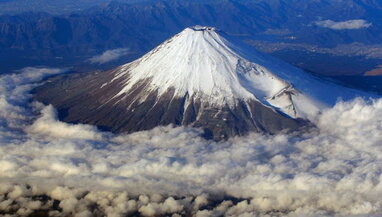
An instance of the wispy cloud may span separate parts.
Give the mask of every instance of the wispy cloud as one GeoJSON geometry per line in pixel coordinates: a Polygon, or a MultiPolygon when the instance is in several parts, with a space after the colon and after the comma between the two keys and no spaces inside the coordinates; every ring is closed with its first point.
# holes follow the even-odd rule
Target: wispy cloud
{"type": "Polygon", "coordinates": [[[89,60],[91,63],[102,64],[116,60],[123,56],[127,55],[129,53],[129,49],[125,48],[117,48],[119,49],[108,50],[106,51],[100,55],[95,56],[89,59],[89,60]]]}
{"type": "Polygon", "coordinates": [[[330,20],[317,21],[316,24],[316,25],[321,27],[328,28],[336,30],[354,29],[358,29],[367,28],[369,27],[373,24],[365,20],[359,19],[354,19],[356,20],[352,20],[342,21],[338,22],[330,20]]]}
{"type": "Polygon", "coordinates": [[[57,118],[53,107],[31,102],[28,92],[43,75],[57,73],[61,70],[31,68],[18,75],[0,76],[0,212],[27,216],[36,211],[45,211],[57,216],[73,215],[84,216],[104,215],[111,216],[141,215],[146,216],[251,216],[267,215],[278,216],[325,216],[337,214],[341,216],[365,216],[382,214],[382,205],[379,197],[382,193],[382,136],[382,99],[369,102],[358,98],[351,102],[339,102],[334,108],[324,111],[315,122],[319,128],[298,136],[280,134],[271,136],[253,133],[245,137],[238,137],[218,143],[198,138],[199,130],[185,127],[161,127],[128,135],[116,135],[100,132],[92,126],[62,123],[57,118]],[[52,209],[54,200],[59,201],[58,208],[52,209]]]}

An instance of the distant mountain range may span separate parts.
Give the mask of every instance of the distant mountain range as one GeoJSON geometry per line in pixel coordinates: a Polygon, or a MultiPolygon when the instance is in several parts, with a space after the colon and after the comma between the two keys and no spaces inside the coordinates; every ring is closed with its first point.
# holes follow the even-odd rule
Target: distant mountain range
{"type": "MultiPolygon", "coordinates": [[[[8,12],[1,6],[4,15],[0,16],[0,72],[4,73],[29,65],[67,66],[87,70],[101,67],[106,68],[137,58],[151,49],[167,38],[188,26],[197,25],[215,26],[249,44],[314,73],[329,75],[361,74],[374,69],[382,63],[381,58],[372,54],[382,52],[382,2],[378,0],[211,0],[204,1],[196,0],[108,1],[100,1],[92,2],[83,0],[76,3],[70,1],[50,1],[45,3],[41,0],[41,8],[31,7],[30,10],[9,11],[18,4],[4,1],[0,4],[8,6],[8,12]],[[129,49],[129,52],[118,60],[101,66],[92,64],[86,60],[107,50],[117,48],[129,49]],[[52,12],[49,8],[59,7],[63,2],[70,8],[67,13],[52,15],[46,12],[52,12]],[[270,46],[272,50],[261,49],[263,43],[270,46]],[[338,70],[339,62],[346,67],[338,70]],[[370,51],[370,46],[376,47],[377,50],[370,51]]],[[[20,1],[20,5],[26,2],[20,1]]]]}

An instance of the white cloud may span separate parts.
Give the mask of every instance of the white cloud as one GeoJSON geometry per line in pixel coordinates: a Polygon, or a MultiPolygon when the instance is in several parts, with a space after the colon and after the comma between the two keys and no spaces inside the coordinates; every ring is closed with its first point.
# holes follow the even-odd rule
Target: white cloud
{"type": "Polygon", "coordinates": [[[93,63],[102,64],[116,60],[123,56],[127,55],[129,53],[129,49],[125,48],[117,48],[119,49],[108,50],[103,53],[100,55],[95,56],[89,59],[90,62],[93,63]]]}
{"type": "Polygon", "coordinates": [[[58,121],[56,112],[54,108],[50,105],[41,110],[42,115],[32,125],[27,127],[26,130],[31,133],[36,135],[53,137],[54,138],[65,138],[78,139],[101,140],[104,135],[99,132],[95,126],[79,124],[74,125],[58,121]]]}
{"type": "Polygon", "coordinates": [[[316,25],[321,27],[328,28],[336,30],[354,29],[358,29],[367,28],[369,27],[373,24],[365,20],[359,19],[354,19],[356,20],[352,20],[342,21],[338,22],[330,20],[317,21],[316,24],[316,25]]]}
{"type": "Polygon", "coordinates": [[[380,197],[382,190],[382,99],[369,102],[359,99],[349,102],[340,102],[332,109],[323,112],[316,122],[318,128],[297,137],[292,135],[270,135],[253,134],[220,142],[207,141],[197,136],[201,131],[190,128],[159,127],[149,131],[139,132],[129,135],[113,135],[101,132],[88,125],[72,125],[58,121],[53,108],[29,102],[30,97],[27,93],[44,74],[57,74],[60,70],[39,69],[35,75],[32,69],[20,74],[0,77],[1,88],[0,97],[3,101],[0,105],[0,212],[26,216],[37,210],[44,210],[52,215],[60,216],[64,215],[93,216],[100,213],[109,216],[124,216],[136,213],[146,216],[158,215],[171,216],[187,215],[196,216],[336,216],[380,216],[382,212],[380,197]],[[53,200],[58,200],[60,209],[53,210],[53,200]],[[37,197],[42,195],[49,196],[44,199],[37,197]]]}

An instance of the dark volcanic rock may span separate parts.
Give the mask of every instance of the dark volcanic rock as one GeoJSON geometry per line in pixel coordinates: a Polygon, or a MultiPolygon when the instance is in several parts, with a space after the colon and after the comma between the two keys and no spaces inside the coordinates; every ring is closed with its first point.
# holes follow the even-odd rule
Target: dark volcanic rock
{"type": "MultiPolygon", "coordinates": [[[[157,93],[153,92],[142,103],[138,100],[141,92],[145,90],[148,81],[139,83],[131,93],[109,100],[117,94],[116,89],[108,88],[99,88],[113,78],[118,69],[105,72],[95,72],[85,75],[72,74],[48,79],[46,83],[34,90],[34,98],[46,104],[51,104],[58,109],[61,120],[72,123],[82,123],[95,125],[102,129],[118,133],[125,132],[129,133],[144,130],[149,130],[157,126],[173,125],[175,126],[186,125],[204,129],[204,137],[216,140],[225,139],[231,136],[240,135],[245,135],[249,132],[261,132],[276,133],[282,131],[293,131],[305,126],[307,122],[300,119],[293,119],[282,114],[253,100],[249,102],[239,101],[234,110],[227,106],[222,108],[212,107],[187,94],[181,98],[174,98],[174,90],[168,90],[168,92],[157,99],[157,93]],[[185,108],[186,98],[191,98],[191,103],[185,108]],[[117,103],[122,98],[124,99],[117,103]]],[[[113,81],[117,84],[123,82],[121,79],[113,81]]]]}

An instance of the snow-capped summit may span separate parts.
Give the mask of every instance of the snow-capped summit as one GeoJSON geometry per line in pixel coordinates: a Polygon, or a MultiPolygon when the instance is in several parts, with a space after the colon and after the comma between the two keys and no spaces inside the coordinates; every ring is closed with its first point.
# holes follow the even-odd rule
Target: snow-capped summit
{"type": "Polygon", "coordinates": [[[153,91],[157,91],[159,96],[165,93],[171,88],[174,88],[174,97],[182,97],[186,95],[190,96],[186,101],[186,107],[193,97],[199,98],[208,102],[213,105],[220,106],[228,104],[232,109],[238,100],[246,100],[250,99],[255,100],[265,101],[279,105],[280,109],[292,117],[297,117],[292,104],[289,99],[278,100],[281,92],[287,89],[291,93],[294,91],[290,84],[280,79],[265,68],[242,57],[235,51],[235,47],[223,37],[213,27],[205,27],[197,26],[186,29],[162,44],[141,58],[131,63],[122,66],[116,75],[115,79],[126,79],[122,89],[115,97],[122,95],[131,91],[133,87],[144,80],[149,80],[146,94],[138,99],[144,101],[148,94],[153,91]]]}
{"type": "MultiPolygon", "coordinates": [[[[116,79],[125,77],[127,78],[122,90],[118,94],[128,93],[138,82],[149,79],[148,93],[152,91],[157,91],[160,96],[169,90],[169,88],[174,88],[175,96],[183,96],[187,93],[191,96],[199,97],[206,100],[212,104],[221,105],[228,104],[232,106],[237,98],[244,99],[254,99],[255,97],[250,88],[245,85],[252,78],[245,76],[251,74],[255,75],[256,71],[256,66],[243,59],[230,48],[225,40],[214,29],[206,27],[193,27],[185,30],[171,39],[167,41],[140,59],[132,63],[123,66],[117,74],[116,79]]],[[[276,79],[264,87],[265,92],[270,88],[277,92],[281,88],[288,85],[276,79]]],[[[270,73],[268,78],[272,78],[270,73]]]]}
{"type": "MultiPolygon", "coordinates": [[[[48,101],[57,107],[67,109],[66,120],[94,124],[119,132],[125,131],[130,132],[152,128],[159,125],[188,125],[202,128],[211,136],[216,139],[233,135],[241,135],[251,131],[259,131],[274,132],[299,128],[308,122],[302,120],[312,118],[321,110],[334,104],[339,96],[344,99],[356,97],[357,91],[338,86],[314,77],[300,70],[251,49],[234,40],[226,34],[212,27],[194,26],[186,29],[163,43],[136,61],[123,65],[106,73],[95,73],[82,78],[73,79],[65,84],[71,86],[66,88],[51,82],[44,87],[55,93],[62,92],[68,96],[61,100],[48,101]],[[75,89],[76,82],[85,82],[89,85],[83,90],[75,89]]],[[[40,93],[38,98],[44,101],[47,97],[40,93]]]]}

